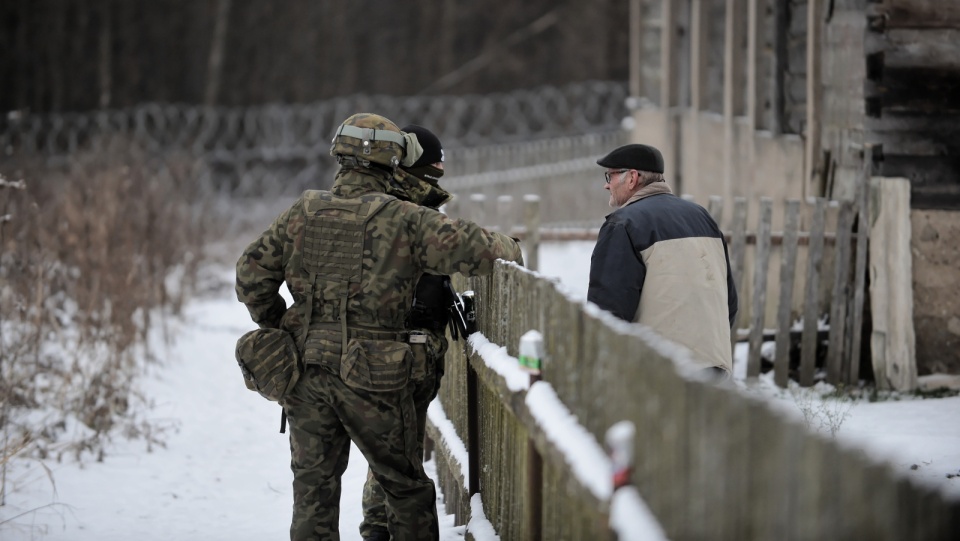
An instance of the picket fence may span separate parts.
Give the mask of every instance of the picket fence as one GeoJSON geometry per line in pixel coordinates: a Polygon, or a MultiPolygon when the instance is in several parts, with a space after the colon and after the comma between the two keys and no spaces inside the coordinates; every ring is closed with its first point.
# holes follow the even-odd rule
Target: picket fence
{"type": "Polygon", "coordinates": [[[737,389],[702,381],[691,371],[687,352],[639,326],[622,323],[565,295],[554,282],[513,264],[498,263],[492,276],[458,280],[457,289],[475,291],[480,333],[469,342],[452,342],[439,399],[446,417],[439,422],[432,414],[428,434],[433,439],[439,480],[448,508],[462,525],[471,517],[470,496],[480,494],[483,513],[503,540],[572,539],[614,539],[615,535],[609,524],[611,494],[599,493],[577,471],[555,435],[551,436],[527,397],[539,386],[548,386],[590,436],[564,435],[563,440],[581,437],[585,445],[600,445],[608,428],[625,419],[635,424],[633,483],[670,539],[955,539],[960,527],[960,503],[930,488],[918,485],[887,464],[871,460],[862,451],[842,446],[771,409],[768,404],[737,389]],[[504,346],[508,355],[517,357],[520,337],[531,328],[543,333],[544,351],[540,381],[519,390],[481,353],[483,340],[504,346]],[[469,465],[461,465],[460,442],[467,447],[469,465]],[[455,435],[438,427],[449,419],[455,435]]]}
{"type": "MultiPolygon", "coordinates": [[[[748,227],[750,201],[743,197],[733,197],[729,221],[724,215],[725,201],[717,195],[701,202],[726,232],[732,271],[740,294],[740,307],[733,339],[747,342],[747,376],[756,377],[771,362],[776,384],[786,388],[789,378],[807,387],[822,379],[834,385],[855,386],[863,376],[859,369],[868,352],[861,346],[864,323],[868,227],[864,226],[870,210],[866,176],[853,201],[831,201],[824,198],[789,199],[775,210],[772,198],[758,197],[755,222],[748,227]],[[763,342],[774,342],[773,352],[764,351],[763,342]],[[775,232],[774,222],[782,227],[775,232]]],[[[537,253],[541,242],[573,240],[595,240],[608,208],[596,159],[603,149],[615,148],[625,137],[621,131],[497,147],[477,147],[468,152],[485,158],[471,160],[458,156],[467,171],[477,168],[477,163],[487,163],[493,170],[455,175],[444,184],[457,195],[444,210],[451,216],[465,218],[523,239],[530,269],[538,269],[537,253]]]]}

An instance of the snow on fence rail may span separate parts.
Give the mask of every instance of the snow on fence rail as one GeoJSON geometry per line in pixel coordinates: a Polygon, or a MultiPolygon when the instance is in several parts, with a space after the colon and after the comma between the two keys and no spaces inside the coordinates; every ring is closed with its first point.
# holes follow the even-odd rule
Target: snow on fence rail
{"type": "MultiPolygon", "coordinates": [[[[459,280],[458,288],[475,290],[479,327],[484,339],[452,343],[440,398],[446,416],[469,451],[470,477],[476,476],[484,514],[503,540],[526,539],[537,525],[543,539],[613,539],[608,522],[609,500],[598,496],[545,436],[526,399],[528,390],[512,385],[477,344],[503,345],[505,357],[517,357],[521,335],[532,328],[541,331],[544,341],[541,381],[547,383],[580,425],[598,442],[613,424],[627,419],[636,426],[634,485],[671,539],[953,539],[960,526],[960,502],[947,500],[940,492],[919,485],[858,450],[845,447],[772,410],[766,402],[697,379],[689,365],[689,352],[636,325],[627,324],[560,293],[555,283],[512,264],[498,263],[492,276],[459,280]],[[531,448],[543,456],[540,481],[528,471],[531,448]],[[532,490],[541,498],[539,525],[528,522],[532,490]]],[[[469,518],[470,485],[461,473],[463,455],[453,455],[439,430],[431,425],[429,434],[436,439],[438,472],[447,503],[462,524],[469,518]]]]}

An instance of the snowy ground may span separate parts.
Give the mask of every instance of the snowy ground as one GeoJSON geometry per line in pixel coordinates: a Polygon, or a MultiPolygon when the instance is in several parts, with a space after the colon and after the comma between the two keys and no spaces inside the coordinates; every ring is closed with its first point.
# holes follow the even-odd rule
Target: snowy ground
{"type": "MultiPolygon", "coordinates": [[[[156,402],[148,417],[167,429],[165,447],[148,451],[143,441],[117,441],[103,462],[65,463],[18,461],[7,475],[7,505],[0,508],[0,538],[6,541],[41,539],[69,541],[152,540],[206,541],[286,538],[292,501],[287,436],[279,434],[279,408],[245,389],[233,359],[235,338],[253,326],[227,283],[218,295],[188,305],[183,321],[170,322],[175,340],[167,347],[163,364],[151,366],[142,389],[156,402]]],[[[883,457],[917,478],[960,498],[960,477],[946,477],[960,472],[960,397],[930,400],[913,399],[834,406],[825,402],[816,409],[835,408],[844,416],[836,437],[883,457]]],[[[572,296],[585,297],[591,243],[569,243],[545,247],[540,259],[544,275],[557,277],[572,296]]],[[[342,485],[341,534],[344,540],[359,539],[360,497],[367,464],[354,448],[342,485]]],[[[743,392],[762,393],[791,415],[801,415],[802,404],[820,400],[818,393],[801,394],[779,391],[763,378],[743,392]]],[[[442,540],[462,539],[464,527],[456,527],[439,503],[442,540]]]]}

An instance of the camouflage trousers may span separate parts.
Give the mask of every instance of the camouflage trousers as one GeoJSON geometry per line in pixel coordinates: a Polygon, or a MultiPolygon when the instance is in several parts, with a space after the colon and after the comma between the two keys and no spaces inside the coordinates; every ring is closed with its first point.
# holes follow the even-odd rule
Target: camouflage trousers
{"type": "Polygon", "coordinates": [[[394,540],[436,540],[439,536],[436,509],[436,492],[432,481],[424,472],[419,452],[417,417],[412,394],[409,389],[391,392],[373,392],[349,386],[337,375],[318,365],[308,365],[301,380],[283,403],[290,429],[291,467],[294,477],[293,483],[294,503],[290,537],[292,541],[339,540],[339,507],[341,492],[341,478],[347,467],[351,440],[355,443],[366,459],[385,496],[388,531],[394,540]]]}
{"type": "MultiPolygon", "coordinates": [[[[423,454],[423,444],[425,439],[427,410],[433,399],[437,396],[444,371],[444,358],[448,344],[445,336],[428,332],[428,342],[423,346],[414,348],[414,356],[423,356],[418,362],[424,362],[426,375],[423,381],[414,385],[413,395],[417,424],[417,455],[422,464],[423,454]]],[[[360,533],[363,538],[374,537],[375,533],[387,531],[387,508],[385,495],[372,470],[369,468],[362,495],[363,520],[360,526],[360,533]]]]}

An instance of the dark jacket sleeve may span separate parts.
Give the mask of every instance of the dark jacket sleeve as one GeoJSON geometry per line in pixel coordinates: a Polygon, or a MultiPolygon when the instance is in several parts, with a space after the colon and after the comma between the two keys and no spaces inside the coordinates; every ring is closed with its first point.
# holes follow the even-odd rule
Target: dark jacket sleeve
{"type": "Polygon", "coordinates": [[[608,221],[601,229],[592,255],[587,299],[624,320],[633,321],[637,310],[646,273],[646,268],[635,248],[623,224],[608,221]]]}

